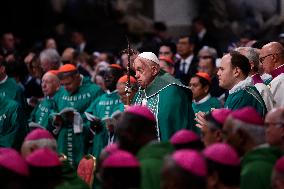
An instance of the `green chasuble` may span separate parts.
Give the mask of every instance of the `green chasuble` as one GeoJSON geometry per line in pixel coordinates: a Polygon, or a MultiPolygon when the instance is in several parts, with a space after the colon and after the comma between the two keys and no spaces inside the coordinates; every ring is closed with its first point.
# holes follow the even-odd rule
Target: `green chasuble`
{"type": "MultiPolygon", "coordinates": [[[[74,123],[67,123],[66,121],[60,129],[57,137],[58,147],[58,152],[66,155],[69,162],[76,168],[83,155],[87,153],[89,136],[89,129],[85,123],[83,123],[83,131],[78,133],[75,132],[74,127],[74,123]]],[[[79,113],[84,121],[84,113],[91,103],[96,100],[99,96],[103,94],[103,91],[97,85],[92,83],[89,79],[84,77],[81,84],[76,92],[70,94],[69,92],[62,88],[57,92],[59,93],[54,99],[59,112],[65,108],[74,108],[79,113]]]]}
{"type": "Polygon", "coordinates": [[[281,151],[275,148],[271,147],[260,146],[260,147],[254,149],[245,154],[243,158],[242,157],[241,168],[241,180],[240,189],[267,189],[271,188],[271,175],[273,167],[277,159],[279,159],[282,155],[281,151]]]}
{"type": "Polygon", "coordinates": [[[227,108],[234,110],[239,109],[243,107],[250,106],[256,109],[259,114],[264,118],[264,117],[267,112],[267,111],[265,103],[256,88],[251,82],[251,79],[248,77],[247,79],[240,82],[236,85],[229,91],[229,95],[225,103],[224,107],[227,108]]]}
{"type": "Polygon", "coordinates": [[[174,147],[168,142],[153,142],[146,145],[139,150],[137,154],[137,157],[140,163],[141,175],[141,189],[159,189],[161,188],[160,184],[162,167],[163,165],[165,156],[173,152],[174,151],[174,147]]]}
{"type": "Polygon", "coordinates": [[[194,121],[194,115],[192,107],[192,94],[191,90],[169,74],[161,70],[160,72],[145,90],[140,89],[136,94],[134,100],[134,104],[147,105],[155,115],[157,122],[157,134],[159,139],[163,141],[169,140],[172,135],[177,131],[184,128],[187,129],[193,129],[194,121]]]}
{"type": "MultiPolygon", "coordinates": [[[[209,113],[213,107],[215,109],[221,108],[221,104],[217,98],[209,96],[211,95],[209,93],[208,95],[199,101],[197,102],[192,102],[192,106],[194,113],[202,112],[207,113],[209,113]]],[[[200,128],[196,127],[194,127],[193,130],[198,134],[200,134],[201,133],[200,128]]]]}
{"type": "Polygon", "coordinates": [[[13,100],[10,100],[6,98],[0,96],[0,146],[3,147],[12,147],[18,150],[19,150],[26,134],[28,133],[28,130],[27,123],[24,116],[23,117],[23,112],[19,104],[13,100]]]}
{"type": "Polygon", "coordinates": [[[9,99],[15,100],[15,101],[19,103],[19,104],[25,112],[26,109],[27,111],[27,102],[22,89],[19,86],[13,78],[6,77],[6,78],[1,81],[0,82],[0,96],[6,97],[9,99]]]}
{"type": "Polygon", "coordinates": [[[94,134],[93,143],[91,154],[95,156],[95,157],[99,157],[99,155],[102,149],[108,144],[112,142],[113,142],[113,134],[110,135],[110,134],[106,128],[105,118],[111,118],[113,113],[117,112],[121,112],[124,110],[124,106],[120,99],[119,95],[118,95],[117,91],[115,91],[111,93],[106,93],[96,99],[86,111],[87,112],[101,119],[102,121],[102,128],[100,129],[94,134]]]}
{"type": "Polygon", "coordinates": [[[52,114],[57,111],[57,108],[54,99],[51,97],[45,97],[43,100],[38,103],[31,113],[30,117],[29,122],[33,122],[52,132],[53,130],[52,124],[51,115],[52,114]]]}

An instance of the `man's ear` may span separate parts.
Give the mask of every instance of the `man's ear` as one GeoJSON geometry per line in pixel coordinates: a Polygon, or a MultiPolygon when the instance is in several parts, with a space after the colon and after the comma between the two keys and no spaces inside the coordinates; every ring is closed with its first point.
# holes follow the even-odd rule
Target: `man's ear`
{"type": "Polygon", "coordinates": [[[159,65],[152,65],[151,68],[152,72],[152,76],[155,76],[159,73],[160,69],[159,65]]]}
{"type": "Polygon", "coordinates": [[[241,74],[242,73],[239,67],[234,67],[233,70],[233,74],[237,79],[241,74]]]}

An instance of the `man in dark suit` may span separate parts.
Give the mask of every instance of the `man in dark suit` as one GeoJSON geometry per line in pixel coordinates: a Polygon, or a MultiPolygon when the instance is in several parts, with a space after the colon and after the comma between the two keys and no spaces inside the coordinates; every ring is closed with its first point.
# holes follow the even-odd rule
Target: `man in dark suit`
{"type": "Polygon", "coordinates": [[[201,49],[205,46],[209,46],[214,48],[217,50],[218,56],[222,56],[222,52],[220,50],[218,43],[218,41],[207,28],[206,25],[201,17],[195,17],[192,22],[193,30],[193,34],[195,42],[195,46],[194,53],[196,56],[200,49],[201,49]]]}
{"type": "Polygon", "coordinates": [[[181,56],[181,60],[176,63],[175,66],[175,77],[181,80],[182,83],[187,86],[192,76],[196,74],[194,73],[197,73],[197,65],[198,61],[196,57],[195,57],[193,53],[194,51],[194,42],[192,37],[190,36],[183,36],[179,38],[177,45],[177,51],[180,56],[181,56]]]}

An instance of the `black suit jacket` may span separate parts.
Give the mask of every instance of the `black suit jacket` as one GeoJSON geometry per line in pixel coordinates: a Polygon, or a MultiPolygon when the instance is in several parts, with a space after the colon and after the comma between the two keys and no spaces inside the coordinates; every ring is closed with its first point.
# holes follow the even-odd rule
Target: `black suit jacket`
{"type": "Polygon", "coordinates": [[[176,62],[175,67],[175,77],[179,79],[180,79],[180,80],[184,85],[188,86],[189,82],[191,78],[192,77],[197,73],[198,61],[198,59],[194,56],[192,60],[188,70],[186,74],[182,73],[180,70],[180,65],[181,61],[176,62]]]}

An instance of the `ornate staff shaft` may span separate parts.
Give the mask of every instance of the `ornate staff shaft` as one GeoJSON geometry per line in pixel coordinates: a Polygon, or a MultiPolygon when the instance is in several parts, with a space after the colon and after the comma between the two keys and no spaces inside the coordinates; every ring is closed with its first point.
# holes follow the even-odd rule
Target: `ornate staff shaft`
{"type": "Polygon", "coordinates": [[[127,50],[128,59],[127,70],[127,81],[125,86],[125,90],[127,99],[127,105],[130,105],[130,100],[131,90],[130,75],[131,57],[132,53],[131,52],[130,43],[128,37],[127,38],[126,36],[128,45],[127,50]]]}

